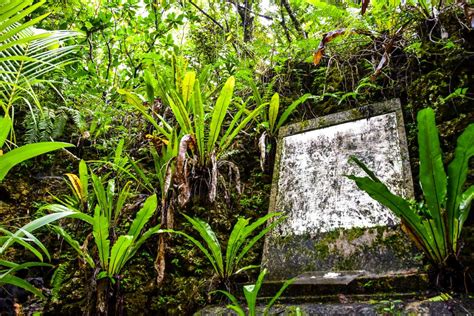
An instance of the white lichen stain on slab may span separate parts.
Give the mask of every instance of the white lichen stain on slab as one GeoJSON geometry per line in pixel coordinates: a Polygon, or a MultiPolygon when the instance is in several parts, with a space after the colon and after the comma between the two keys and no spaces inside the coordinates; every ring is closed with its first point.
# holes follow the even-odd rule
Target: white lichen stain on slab
{"type": "Polygon", "coordinates": [[[404,194],[403,186],[402,159],[395,112],[381,115],[290,136],[283,138],[276,205],[276,210],[284,212],[288,217],[277,232],[285,236],[309,234],[310,236],[340,228],[371,227],[383,225],[395,225],[398,221],[391,212],[357,188],[353,181],[343,176],[351,174],[365,176],[364,172],[348,159],[352,155],[358,157],[396,194],[404,194]]]}

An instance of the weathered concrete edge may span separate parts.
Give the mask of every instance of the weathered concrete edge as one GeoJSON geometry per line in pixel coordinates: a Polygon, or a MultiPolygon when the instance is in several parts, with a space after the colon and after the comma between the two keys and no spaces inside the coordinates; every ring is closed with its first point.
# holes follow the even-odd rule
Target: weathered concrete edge
{"type": "Polygon", "coordinates": [[[313,119],[307,121],[294,123],[289,125],[282,126],[279,130],[278,136],[278,140],[280,140],[284,137],[301,133],[330,126],[338,125],[357,120],[398,111],[401,111],[401,104],[399,99],[392,99],[386,101],[370,104],[349,110],[335,113],[313,119]]]}
{"type": "MultiPolygon", "coordinates": [[[[347,284],[296,283],[296,281],[288,287],[281,299],[282,302],[302,302],[308,300],[325,302],[332,299],[337,300],[339,294],[342,294],[355,297],[368,297],[380,295],[392,296],[397,293],[404,296],[409,296],[415,293],[421,294],[429,288],[429,278],[426,273],[410,272],[409,273],[375,274],[370,273],[358,276],[347,284]]],[[[262,297],[273,297],[285,281],[266,281],[263,284],[259,295],[262,297]]]]}
{"type": "MultiPolygon", "coordinates": [[[[269,204],[269,213],[276,211],[275,206],[278,193],[278,182],[281,159],[282,141],[284,137],[322,128],[341,124],[361,119],[395,112],[397,119],[397,128],[399,135],[399,143],[402,161],[402,170],[404,179],[407,181],[405,188],[405,198],[414,198],[414,188],[409,156],[402,109],[400,99],[397,98],[381,102],[369,104],[364,106],[349,110],[332,114],[303,122],[305,123],[300,122],[284,126],[280,128],[278,136],[272,181],[272,185],[269,204]]],[[[265,237],[262,258],[262,266],[266,266],[265,262],[268,255],[270,238],[265,237]]]]}

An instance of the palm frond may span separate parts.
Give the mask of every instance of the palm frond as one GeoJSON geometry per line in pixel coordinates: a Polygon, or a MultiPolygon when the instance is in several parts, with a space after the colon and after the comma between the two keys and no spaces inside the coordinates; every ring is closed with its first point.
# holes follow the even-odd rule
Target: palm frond
{"type": "MultiPolygon", "coordinates": [[[[35,99],[32,87],[37,81],[47,81],[41,77],[61,66],[75,61],[73,54],[79,45],[68,45],[67,41],[81,34],[74,31],[48,31],[34,28],[34,25],[43,19],[49,14],[41,15],[24,23],[20,22],[27,16],[44,4],[43,0],[31,6],[31,1],[14,0],[0,6],[0,43],[0,99],[3,104],[3,111],[8,112],[20,99],[22,94],[35,99]]],[[[36,106],[40,104],[35,100],[36,106]]]]}

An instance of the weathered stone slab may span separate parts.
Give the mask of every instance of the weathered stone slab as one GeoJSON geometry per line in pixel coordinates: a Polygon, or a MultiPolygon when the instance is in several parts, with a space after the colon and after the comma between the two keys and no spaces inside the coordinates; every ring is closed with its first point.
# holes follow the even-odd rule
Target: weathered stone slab
{"type": "MultiPolygon", "coordinates": [[[[427,274],[421,273],[416,270],[411,271],[379,274],[375,274],[365,271],[342,271],[338,273],[332,272],[308,272],[296,277],[292,284],[286,289],[279,302],[290,303],[315,302],[337,302],[341,294],[353,300],[369,300],[388,295],[393,298],[406,297],[404,298],[415,297],[426,291],[429,287],[429,279],[427,274]]],[[[260,290],[259,295],[261,299],[273,297],[283,285],[284,281],[274,281],[265,281],[260,290]]]]}
{"type": "Polygon", "coordinates": [[[398,220],[391,212],[357,188],[353,182],[344,176],[349,174],[364,175],[363,171],[348,159],[353,155],[360,159],[384,181],[393,192],[408,197],[413,197],[413,187],[402,114],[399,100],[393,100],[382,103],[374,104],[359,109],[343,112],[288,126],[280,129],[270,205],[270,212],[281,211],[289,218],[266,237],[262,264],[269,269],[269,280],[286,279],[310,271],[364,270],[373,273],[405,270],[416,266],[417,261],[414,257],[413,244],[400,232],[398,220]]]}

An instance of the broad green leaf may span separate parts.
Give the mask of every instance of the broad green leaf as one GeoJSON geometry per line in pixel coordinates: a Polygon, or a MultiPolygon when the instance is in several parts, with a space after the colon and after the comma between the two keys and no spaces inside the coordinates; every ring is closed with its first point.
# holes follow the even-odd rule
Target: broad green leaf
{"type": "Polygon", "coordinates": [[[448,214],[448,227],[450,231],[450,238],[456,250],[456,242],[459,237],[460,230],[456,229],[457,233],[454,232],[455,228],[455,220],[459,219],[461,210],[461,200],[462,192],[467,176],[469,164],[469,160],[474,156],[474,124],[470,124],[464,131],[457,141],[457,146],[455,150],[453,161],[448,165],[448,189],[447,206],[446,206],[448,214]]]}
{"type": "Polygon", "coordinates": [[[306,94],[296,100],[287,108],[286,109],[280,117],[276,126],[275,130],[273,131],[274,133],[285,123],[288,118],[296,108],[299,105],[303,103],[309,98],[313,95],[310,94],[306,94]]]}
{"type": "Polygon", "coordinates": [[[131,181],[128,181],[124,186],[120,192],[116,202],[114,214],[114,223],[117,223],[120,214],[124,206],[130,192],[130,188],[132,183],[131,181]]]}
{"type": "Polygon", "coordinates": [[[177,95],[175,91],[171,91],[171,92],[175,98],[167,94],[167,99],[170,107],[180,127],[185,134],[190,134],[194,132],[191,126],[190,116],[188,111],[185,106],[177,95]]]}
{"type": "Polygon", "coordinates": [[[99,258],[102,268],[107,271],[108,269],[109,262],[110,240],[108,239],[109,235],[109,223],[107,217],[101,214],[100,207],[96,206],[94,217],[93,234],[95,243],[96,243],[99,255],[99,258]]]}
{"type": "Polygon", "coordinates": [[[79,177],[82,191],[81,192],[83,200],[83,203],[87,203],[88,195],[88,190],[89,178],[88,173],[87,166],[84,160],[81,160],[79,164],[79,177]]]}
{"type": "Polygon", "coordinates": [[[182,94],[183,102],[185,106],[187,105],[190,99],[193,92],[194,85],[195,83],[196,73],[192,71],[191,71],[185,74],[182,84],[182,94]]]}
{"type": "Polygon", "coordinates": [[[156,80],[150,72],[149,70],[145,70],[144,73],[144,79],[146,86],[146,90],[149,104],[150,103],[152,105],[155,99],[154,90],[155,90],[155,86],[157,86],[157,82],[156,80]]]}
{"type": "Polygon", "coordinates": [[[461,234],[461,230],[464,223],[467,220],[469,213],[472,201],[474,198],[474,185],[472,185],[461,195],[461,199],[460,201],[458,218],[459,220],[459,227],[457,235],[458,239],[461,234]]]}
{"type": "Polygon", "coordinates": [[[114,153],[114,164],[120,165],[123,158],[122,157],[123,150],[125,142],[125,141],[123,138],[119,140],[119,143],[118,143],[114,153]]]}
{"type": "Polygon", "coordinates": [[[1,260],[0,265],[5,266],[10,268],[7,270],[2,270],[0,276],[0,280],[4,277],[10,274],[10,275],[20,270],[27,269],[33,267],[51,267],[52,265],[47,263],[39,262],[27,262],[19,264],[3,260],[1,260]]]}
{"type": "Polygon", "coordinates": [[[64,211],[62,212],[54,213],[46,215],[43,216],[23,226],[22,229],[31,232],[35,231],[35,230],[65,217],[69,217],[73,215],[77,212],[71,211],[64,211]]]}
{"type": "Polygon", "coordinates": [[[420,182],[424,195],[425,200],[430,211],[437,225],[444,230],[444,224],[441,216],[445,209],[447,186],[447,180],[442,160],[442,156],[439,143],[438,132],[435,123],[435,113],[431,108],[427,108],[418,112],[417,118],[418,124],[418,136],[420,168],[420,182]]]}
{"type": "MultiPolygon", "coordinates": [[[[6,241],[10,242],[11,244],[16,243],[22,246],[26,249],[33,253],[40,261],[43,261],[43,257],[40,251],[37,250],[34,246],[30,244],[28,239],[24,237],[17,237],[15,234],[8,231],[2,228],[0,228],[0,232],[4,233],[6,235],[2,237],[4,237],[6,241]],[[6,237],[8,236],[9,238],[6,237]]],[[[23,233],[24,235],[24,231],[20,231],[23,233]]],[[[3,241],[1,244],[3,245],[3,241]]]]}
{"type": "Polygon", "coordinates": [[[123,89],[118,89],[117,92],[122,95],[124,95],[127,102],[131,105],[135,107],[153,126],[157,131],[164,135],[167,139],[171,139],[170,126],[159,116],[158,116],[161,120],[162,123],[164,123],[164,127],[160,126],[155,120],[148,112],[146,108],[143,106],[142,102],[139,97],[135,95],[130,92],[123,89]]]}
{"type": "Polygon", "coordinates": [[[53,222],[62,218],[71,216],[76,213],[72,211],[63,211],[65,212],[60,212],[46,215],[39,218],[30,222],[22,227],[21,230],[17,230],[13,235],[13,236],[6,240],[0,249],[0,254],[2,254],[11,244],[15,242],[15,238],[19,238],[24,236],[24,231],[27,231],[31,233],[37,229],[38,229],[53,222]]]}
{"type": "Polygon", "coordinates": [[[60,149],[74,146],[71,144],[59,142],[44,142],[42,143],[28,144],[14,149],[0,156],[0,181],[2,181],[10,170],[12,168],[16,165],[24,161],[40,155],[46,153],[60,149]]]}
{"type": "Polygon", "coordinates": [[[160,229],[160,224],[157,225],[147,230],[137,241],[132,244],[130,249],[130,253],[127,259],[124,263],[125,264],[127,260],[128,260],[134,256],[136,252],[141,246],[144,242],[154,235],[162,232],[160,229]]]}
{"type": "Polygon", "coordinates": [[[216,143],[220,133],[222,124],[227,113],[228,106],[230,105],[233,94],[235,83],[235,79],[232,75],[231,77],[229,77],[221,91],[219,96],[213,109],[209,132],[209,137],[207,147],[209,153],[213,151],[215,143],[216,143]]]}
{"type": "Polygon", "coordinates": [[[132,223],[129,230],[128,235],[132,236],[134,241],[137,239],[140,233],[143,228],[148,222],[156,210],[157,206],[157,198],[156,194],[151,195],[153,196],[148,197],[143,206],[137,214],[136,217],[132,223]]]}
{"type": "Polygon", "coordinates": [[[257,106],[261,106],[259,105],[263,104],[263,99],[253,78],[248,76],[244,76],[244,78],[251,88],[253,93],[253,97],[255,102],[257,106]]]}
{"type": "MultiPolygon", "coordinates": [[[[405,221],[413,231],[417,239],[421,241],[421,246],[425,247],[428,253],[441,262],[444,258],[446,248],[443,248],[438,242],[438,237],[434,236],[437,232],[430,233],[424,225],[420,217],[412,208],[409,202],[402,198],[391,193],[383,183],[374,181],[367,177],[362,177],[348,176],[348,178],[354,180],[359,188],[369,194],[374,199],[391,210],[395,215],[405,221]]],[[[428,222],[428,227],[431,227],[428,222]]]]}
{"type": "MultiPolygon", "coordinates": [[[[100,177],[93,173],[91,173],[92,184],[98,205],[102,215],[107,216],[108,214],[107,209],[108,211],[108,205],[109,207],[108,200],[106,190],[103,185],[100,177]]],[[[107,219],[110,220],[110,218],[107,219]]]]}
{"type": "Polygon", "coordinates": [[[0,115],[0,157],[2,154],[1,149],[3,146],[9,134],[11,127],[11,120],[8,116],[2,117],[0,115]]]}
{"type": "Polygon", "coordinates": [[[0,266],[10,268],[16,268],[14,267],[18,266],[18,264],[13,262],[0,259],[0,266]]]}
{"type": "Polygon", "coordinates": [[[280,105],[279,93],[275,93],[272,97],[270,102],[269,111],[269,127],[271,132],[273,132],[278,114],[280,105]]]}
{"type": "Polygon", "coordinates": [[[198,232],[205,242],[211,253],[216,266],[217,266],[216,272],[218,272],[224,278],[224,268],[221,247],[219,242],[215,234],[207,223],[199,219],[194,219],[184,214],[183,215],[192,225],[194,229],[198,231],[198,232]]]}
{"type": "Polygon", "coordinates": [[[208,251],[204,245],[193,237],[183,232],[166,229],[161,231],[163,233],[172,233],[183,236],[190,241],[195,245],[202,251],[213,267],[217,274],[221,277],[223,277],[223,267],[219,265],[217,261],[218,261],[216,257],[208,251]]]}
{"type": "Polygon", "coordinates": [[[222,146],[227,143],[227,139],[234,130],[235,127],[238,123],[241,118],[245,113],[246,109],[244,104],[234,116],[231,122],[227,128],[224,134],[221,138],[219,145],[219,146],[222,152],[222,146]]]}
{"type": "Polygon", "coordinates": [[[11,275],[6,275],[1,278],[0,279],[0,284],[8,284],[16,286],[24,289],[30,292],[43,299],[45,298],[41,291],[36,288],[28,282],[25,280],[15,276],[11,275]]]}
{"type": "Polygon", "coordinates": [[[255,284],[249,285],[244,286],[243,289],[249,311],[249,315],[251,316],[255,316],[256,314],[256,303],[258,295],[259,292],[265,276],[267,272],[266,268],[260,272],[260,273],[255,284]]]}
{"type": "Polygon", "coordinates": [[[205,151],[206,153],[205,142],[205,131],[204,120],[205,116],[204,112],[204,108],[201,94],[199,81],[196,81],[194,86],[193,101],[192,103],[193,107],[194,122],[195,130],[195,137],[197,145],[200,158],[201,161],[204,161],[205,151]]]}
{"type": "Polygon", "coordinates": [[[245,316],[245,313],[243,309],[238,305],[227,305],[226,307],[232,310],[237,313],[237,315],[241,316],[245,316]]]}
{"type": "Polygon", "coordinates": [[[245,228],[248,224],[250,220],[240,217],[234,227],[229,237],[226,252],[226,267],[225,272],[228,277],[234,272],[234,267],[235,259],[237,252],[245,240],[242,236],[245,231],[245,228]]]}
{"type": "Polygon", "coordinates": [[[112,248],[111,253],[110,259],[110,263],[108,271],[109,276],[113,276],[119,274],[125,262],[126,262],[130,246],[133,241],[134,237],[128,235],[124,235],[119,237],[112,248]]]}
{"type": "MultiPolygon", "coordinates": [[[[253,246],[253,245],[270,231],[287,218],[283,216],[274,221],[262,230],[247,243],[245,245],[237,257],[235,261],[235,265],[238,265],[242,259],[253,246]]],[[[272,212],[258,219],[250,225],[246,227],[246,231],[243,238],[247,238],[250,235],[259,227],[265,223],[272,217],[279,216],[283,213],[276,212],[272,212]]]]}
{"type": "Polygon", "coordinates": [[[361,161],[356,157],[355,156],[351,156],[350,159],[351,160],[355,162],[360,168],[364,170],[369,177],[375,182],[381,182],[375,174],[361,161]]]}
{"type": "MultiPolygon", "coordinates": [[[[47,256],[48,260],[52,260],[51,259],[50,255],[47,249],[42,242],[38,239],[31,233],[21,228],[18,229],[27,237],[29,241],[33,242],[37,247],[43,251],[43,253],[47,256]]],[[[42,262],[42,257],[40,259],[42,262]]]]}
{"type": "Polygon", "coordinates": [[[474,185],[463,193],[463,187],[466,180],[469,166],[469,161],[474,155],[474,124],[469,125],[459,138],[455,153],[455,157],[448,167],[448,178],[445,173],[435,120],[435,114],[432,109],[428,108],[419,112],[417,117],[418,125],[418,137],[420,161],[420,181],[424,196],[424,200],[417,204],[406,201],[399,197],[392,194],[364,164],[355,158],[351,157],[371,178],[362,178],[350,176],[361,189],[365,191],[373,198],[389,208],[402,219],[406,231],[426,253],[429,259],[439,266],[444,266],[449,255],[458,256],[458,244],[464,222],[468,215],[471,201],[474,195],[474,185]]]}

